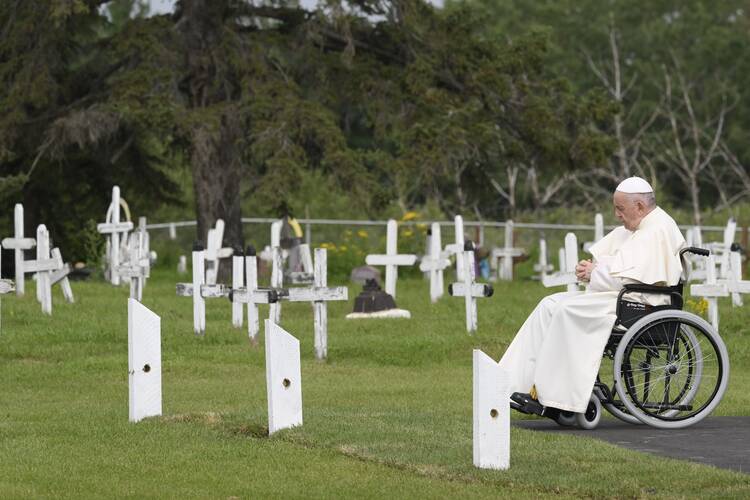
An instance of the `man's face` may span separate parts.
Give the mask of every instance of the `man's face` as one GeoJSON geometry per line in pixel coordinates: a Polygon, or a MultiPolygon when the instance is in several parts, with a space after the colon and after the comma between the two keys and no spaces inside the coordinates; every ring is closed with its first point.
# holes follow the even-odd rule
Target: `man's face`
{"type": "Polygon", "coordinates": [[[645,205],[640,201],[635,201],[633,197],[619,191],[615,191],[613,200],[615,216],[621,221],[626,229],[633,231],[636,229],[645,215],[645,205]]]}

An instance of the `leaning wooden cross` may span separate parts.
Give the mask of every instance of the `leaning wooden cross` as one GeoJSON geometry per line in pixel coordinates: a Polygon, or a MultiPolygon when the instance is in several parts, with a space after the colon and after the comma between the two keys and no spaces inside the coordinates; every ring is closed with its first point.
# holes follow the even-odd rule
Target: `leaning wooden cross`
{"type": "Polygon", "coordinates": [[[97,225],[98,232],[108,236],[106,255],[106,261],[108,277],[113,285],[120,285],[120,275],[117,271],[120,265],[121,237],[127,237],[127,233],[133,229],[133,224],[130,220],[129,210],[126,203],[120,198],[120,190],[118,186],[112,187],[112,199],[106,214],[105,222],[97,225]],[[124,209],[127,221],[123,222],[120,221],[120,207],[124,209]]]}
{"type": "Polygon", "coordinates": [[[449,287],[449,295],[456,297],[464,297],[466,309],[466,328],[469,333],[476,331],[477,327],[477,309],[476,298],[491,297],[494,291],[492,286],[488,284],[479,284],[475,283],[475,260],[473,243],[469,241],[465,245],[465,250],[463,254],[464,268],[464,279],[462,282],[452,283],[449,287]]]}
{"type": "Polygon", "coordinates": [[[420,262],[420,270],[424,272],[429,272],[430,278],[430,296],[433,303],[437,302],[440,297],[442,297],[444,289],[444,281],[443,270],[450,266],[450,260],[442,254],[442,249],[440,225],[436,222],[431,225],[430,247],[430,251],[429,255],[425,255],[420,262]]]}
{"type": "Polygon", "coordinates": [[[387,225],[387,229],[386,254],[375,254],[366,256],[366,264],[373,266],[385,266],[386,270],[385,281],[385,291],[394,298],[396,297],[396,286],[399,266],[413,266],[417,259],[417,256],[413,254],[397,254],[397,224],[395,220],[389,219],[387,225]]]}
{"type": "Polygon", "coordinates": [[[217,219],[216,223],[214,228],[208,230],[207,239],[207,246],[205,252],[205,275],[206,283],[211,285],[216,284],[218,274],[220,259],[227,258],[231,256],[233,252],[233,248],[228,248],[222,247],[225,223],[222,219],[217,219]]]}
{"type": "Polygon", "coordinates": [[[49,234],[44,224],[37,226],[36,255],[36,260],[24,261],[23,266],[24,273],[36,273],[37,300],[41,303],[42,311],[46,314],[52,315],[52,298],[51,291],[53,285],[60,283],[65,299],[70,303],[74,302],[73,292],[67,277],[70,272],[70,264],[64,263],[59,248],[50,249],[49,234]]]}
{"type": "Polygon", "coordinates": [[[514,228],[514,224],[512,220],[508,220],[505,224],[505,246],[502,248],[493,248],[491,258],[493,263],[500,259],[500,263],[496,265],[498,269],[498,279],[510,281],[513,280],[513,258],[523,255],[523,248],[514,248],[513,236],[514,228]]]}
{"type": "Polygon", "coordinates": [[[29,250],[35,247],[36,243],[36,239],[24,237],[24,219],[23,206],[17,203],[14,208],[14,238],[4,238],[2,241],[2,247],[14,250],[15,262],[15,288],[17,296],[23,296],[25,291],[24,250],[29,250]]]}
{"type": "Polygon", "coordinates": [[[565,239],[565,249],[564,253],[565,257],[564,261],[565,265],[564,270],[547,276],[543,281],[544,287],[553,287],[567,285],[567,292],[578,291],[578,279],[575,274],[574,270],[578,262],[578,250],[577,239],[574,233],[567,233],[565,239]]]}

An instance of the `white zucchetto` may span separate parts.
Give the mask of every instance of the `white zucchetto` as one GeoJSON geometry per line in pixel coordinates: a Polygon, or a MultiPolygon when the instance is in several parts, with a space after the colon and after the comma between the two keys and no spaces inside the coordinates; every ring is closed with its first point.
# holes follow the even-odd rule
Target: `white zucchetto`
{"type": "Polygon", "coordinates": [[[653,193],[653,188],[647,181],[642,178],[635,176],[628,178],[624,180],[617,186],[616,190],[625,193],[653,193]]]}

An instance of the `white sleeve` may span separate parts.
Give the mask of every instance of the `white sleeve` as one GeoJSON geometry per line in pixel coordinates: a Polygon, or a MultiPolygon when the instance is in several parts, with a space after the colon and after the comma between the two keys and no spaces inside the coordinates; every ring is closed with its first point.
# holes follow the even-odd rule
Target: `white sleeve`
{"type": "Polygon", "coordinates": [[[618,291],[622,288],[623,284],[621,279],[613,277],[610,273],[608,265],[599,261],[592,271],[588,288],[592,292],[614,291],[618,291]]]}

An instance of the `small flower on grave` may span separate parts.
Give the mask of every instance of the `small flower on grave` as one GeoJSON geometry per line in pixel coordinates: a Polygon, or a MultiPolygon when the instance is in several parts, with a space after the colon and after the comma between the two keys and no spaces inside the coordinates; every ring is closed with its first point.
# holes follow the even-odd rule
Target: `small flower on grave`
{"type": "Polygon", "coordinates": [[[407,211],[403,216],[401,220],[404,221],[408,221],[416,219],[420,216],[418,213],[414,211],[407,211]]]}
{"type": "Polygon", "coordinates": [[[364,230],[358,230],[357,233],[358,236],[363,239],[368,237],[368,233],[364,230]]]}
{"type": "Polygon", "coordinates": [[[335,250],[336,248],[336,244],[326,242],[321,244],[321,248],[327,249],[330,250],[335,250]]]}
{"type": "Polygon", "coordinates": [[[695,300],[689,299],[686,302],[688,309],[695,313],[699,315],[705,315],[707,311],[708,307],[708,302],[704,297],[699,300],[695,300]]]}
{"type": "Polygon", "coordinates": [[[425,234],[428,228],[427,224],[423,223],[417,223],[416,226],[423,234],[425,234]]]}

